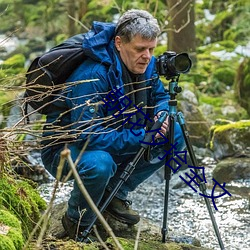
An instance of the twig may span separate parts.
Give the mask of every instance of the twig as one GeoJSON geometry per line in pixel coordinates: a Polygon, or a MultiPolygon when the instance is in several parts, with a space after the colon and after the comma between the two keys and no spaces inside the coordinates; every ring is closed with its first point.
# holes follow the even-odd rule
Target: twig
{"type": "Polygon", "coordinates": [[[81,25],[79,26],[81,26],[85,29],[87,30],[85,31],[89,31],[89,28],[87,27],[81,22],[72,16],[68,14],[68,17],[73,20],[77,23],[81,25]]]}
{"type": "Polygon", "coordinates": [[[141,223],[142,225],[141,219],[139,222],[138,229],[135,241],[134,250],[137,250],[138,248],[139,242],[139,238],[141,230],[141,223]]]}
{"type": "Polygon", "coordinates": [[[61,153],[61,158],[67,159],[68,162],[71,169],[73,173],[74,178],[77,183],[80,190],[84,196],[90,207],[95,213],[107,232],[113,239],[115,244],[118,248],[120,250],[124,250],[122,246],[120,244],[113,232],[111,228],[106,221],[96,206],[85,187],[76,169],[73,161],[71,157],[71,154],[69,149],[64,149],[61,153]]]}
{"type": "Polygon", "coordinates": [[[95,225],[93,227],[94,232],[102,246],[105,248],[103,249],[109,250],[108,246],[107,246],[100,236],[97,229],[95,225]]]}

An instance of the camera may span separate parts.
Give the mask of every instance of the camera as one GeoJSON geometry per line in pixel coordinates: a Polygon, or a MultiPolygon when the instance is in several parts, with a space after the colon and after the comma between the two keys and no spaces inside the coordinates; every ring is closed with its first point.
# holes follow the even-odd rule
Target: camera
{"type": "Polygon", "coordinates": [[[190,69],[192,65],[192,61],[187,53],[184,53],[176,54],[176,52],[170,51],[166,52],[165,52],[157,58],[156,62],[156,66],[157,72],[160,75],[165,76],[168,80],[178,76],[182,73],[187,73],[190,69]]]}

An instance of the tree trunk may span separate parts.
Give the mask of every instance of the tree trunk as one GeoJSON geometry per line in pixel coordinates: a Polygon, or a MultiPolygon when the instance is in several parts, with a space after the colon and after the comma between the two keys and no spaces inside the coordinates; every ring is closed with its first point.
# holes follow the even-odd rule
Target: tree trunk
{"type": "Polygon", "coordinates": [[[185,52],[189,53],[189,54],[193,61],[197,60],[196,59],[196,49],[195,26],[195,12],[194,10],[195,0],[182,0],[178,1],[174,0],[167,0],[167,3],[169,11],[168,37],[168,49],[176,52],[177,53],[185,52]]]}
{"type": "Polygon", "coordinates": [[[68,27],[68,32],[69,36],[72,36],[76,34],[76,21],[74,19],[78,18],[76,16],[76,5],[75,0],[69,0],[67,4],[68,14],[70,17],[69,16],[68,27]]]}
{"type": "Polygon", "coordinates": [[[80,1],[79,2],[79,7],[78,16],[79,20],[81,20],[83,16],[87,13],[87,8],[88,10],[87,5],[88,5],[87,0],[82,0],[80,1]]]}

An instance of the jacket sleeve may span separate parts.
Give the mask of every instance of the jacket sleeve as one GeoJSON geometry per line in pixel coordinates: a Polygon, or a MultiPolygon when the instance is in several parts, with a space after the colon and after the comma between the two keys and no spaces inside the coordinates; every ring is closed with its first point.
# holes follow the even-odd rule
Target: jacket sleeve
{"type": "Polygon", "coordinates": [[[107,117],[106,109],[104,104],[103,99],[109,90],[110,86],[106,77],[107,73],[105,67],[101,65],[95,64],[91,66],[86,62],[79,67],[67,81],[75,83],[83,79],[90,79],[90,81],[83,82],[70,87],[67,91],[67,96],[66,101],[71,110],[70,115],[71,122],[70,126],[71,130],[76,136],[76,143],[82,148],[86,142],[88,150],[103,150],[116,155],[136,153],[141,144],[140,141],[143,141],[145,134],[145,129],[133,130],[128,129],[122,128],[117,129],[110,127],[109,124],[116,124],[116,119],[112,116],[107,117]],[[89,70],[85,70],[87,66],[89,70]]]}

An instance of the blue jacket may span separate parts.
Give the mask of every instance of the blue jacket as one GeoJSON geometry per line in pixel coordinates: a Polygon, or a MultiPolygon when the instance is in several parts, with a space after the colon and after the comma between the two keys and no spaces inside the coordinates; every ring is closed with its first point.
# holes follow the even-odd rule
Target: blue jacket
{"type": "MultiPolygon", "coordinates": [[[[83,47],[88,57],[72,74],[67,81],[68,87],[63,92],[64,101],[57,101],[53,110],[47,117],[47,123],[63,128],[63,138],[69,137],[73,143],[77,143],[79,147],[83,147],[88,138],[88,150],[103,150],[115,155],[121,155],[134,153],[139,149],[145,135],[145,130],[142,128],[136,130],[132,130],[121,125],[114,115],[114,113],[124,108],[124,104],[121,100],[119,104],[111,108],[112,103],[105,104],[104,99],[110,91],[118,89],[124,94],[121,64],[114,51],[114,37],[115,25],[110,23],[94,22],[92,28],[85,36],[83,43],[83,47]],[[62,114],[61,107],[66,106],[69,111],[62,114]],[[78,81],[87,80],[84,82],[78,82],[78,81]]],[[[168,110],[168,104],[169,96],[165,91],[162,82],[160,81],[155,69],[155,58],[153,57],[145,73],[147,84],[150,88],[147,91],[148,106],[154,106],[154,115],[163,110],[168,110]]],[[[45,135],[57,135],[61,132],[45,132],[45,135]]],[[[122,113],[118,120],[122,119],[122,113]]]]}

